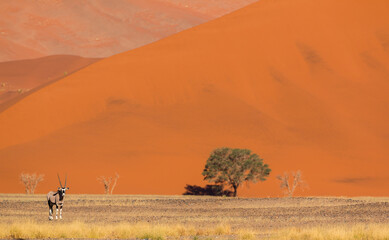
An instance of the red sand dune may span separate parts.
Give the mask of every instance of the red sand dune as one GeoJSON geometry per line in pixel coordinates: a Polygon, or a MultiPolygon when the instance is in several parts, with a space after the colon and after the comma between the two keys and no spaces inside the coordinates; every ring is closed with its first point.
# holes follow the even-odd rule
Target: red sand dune
{"type": "Polygon", "coordinates": [[[105,59],[28,96],[0,114],[0,192],[21,192],[23,188],[16,180],[21,171],[45,173],[46,179],[39,188],[40,193],[57,187],[56,173],[68,173],[72,193],[101,193],[104,189],[95,179],[100,175],[113,175],[116,170],[121,175],[116,193],[181,194],[186,183],[202,184],[201,172],[208,155],[214,148],[224,146],[249,148],[263,157],[273,170],[268,181],[240,189],[243,196],[281,196],[275,176],[289,170],[301,169],[311,189],[301,194],[312,195],[388,195],[389,117],[388,107],[389,101],[389,28],[388,1],[336,0],[263,0],[226,16],[138,49],[105,59]]]}
{"type": "Polygon", "coordinates": [[[95,58],[84,58],[76,56],[66,55],[58,55],[54,56],[51,56],[35,59],[4,62],[0,63],[0,111],[14,103],[16,101],[22,98],[31,91],[46,84],[62,78],[86,66],[99,60],[95,58]]]}
{"type": "Polygon", "coordinates": [[[43,56],[65,54],[78,55],[86,57],[105,57],[132,49],[146,44],[215,18],[244,6],[257,0],[134,0],[117,0],[113,1],[95,0],[80,1],[76,0],[41,0],[37,1],[20,0],[16,1],[0,1],[0,61],[8,61],[39,57],[43,56]]]}

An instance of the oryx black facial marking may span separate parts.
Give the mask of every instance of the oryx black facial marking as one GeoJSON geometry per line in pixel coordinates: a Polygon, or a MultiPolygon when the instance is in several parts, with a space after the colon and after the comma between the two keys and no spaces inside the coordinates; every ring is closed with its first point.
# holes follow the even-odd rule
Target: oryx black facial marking
{"type": "Polygon", "coordinates": [[[68,189],[70,188],[66,187],[67,181],[67,175],[65,178],[65,184],[63,187],[59,176],[58,174],[58,178],[60,186],[56,192],[52,191],[47,194],[47,198],[49,207],[49,220],[53,220],[53,207],[55,204],[56,208],[56,219],[58,219],[58,209],[59,207],[60,215],[59,213],[59,218],[62,219],[62,209],[64,201],[64,198],[66,194],[66,190],[70,190],[68,189]]]}

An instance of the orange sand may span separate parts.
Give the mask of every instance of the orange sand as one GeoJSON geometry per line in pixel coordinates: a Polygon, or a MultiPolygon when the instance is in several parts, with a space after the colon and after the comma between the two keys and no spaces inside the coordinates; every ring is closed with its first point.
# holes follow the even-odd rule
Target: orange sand
{"type": "Polygon", "coordinates": [[[24,96],[37,88],[54,81],[62,78],[86,66],[99,60],[99,59],[84,58],[76,56],[64,55],[58,55],[52,56],[28,60],[24,60],[4,62],[0,63],[0,112],[11,105],[16,101],[24,97],[24,96]]]}
{"type": "Polygon", "coordinates": [[[106,57],[138,47],[218,17],[258,0],[131,0],[117,0],[113,1],[99,0],[42,0],[38,1],[20,0],[18,1],[0,1],[0,62],[40,57],[50,55],[68,54],[89,57],[106,57]]]}
{"type": "Polygon", "coordinates": [[[301,169],[310,187],[304,195],[388,195],[389,117],[388,107],[389,101],[389,27],[389,1],[335,0],[262,0],[241,10],[144,47],[105,59],[28,96],[0,114],[0,192],[22,192],[23,188],[18,182],[17,176],[21,171],[45,173],[46,178],[37,191],[45,192],[57,186],[56,173],[68,173],[71,193],[102,193],[104,188],[95,180],[100,175],[112,175],[116,171],[121,175],[116,193],[181,194],[186,183],[203,185],[201,173],[205,162],[211,150],[223,146],[250,148],[264,158],[273,170],[269,181],[240,189],[243,196],[281,196],[275,176],[287,170],[301,169]]]}

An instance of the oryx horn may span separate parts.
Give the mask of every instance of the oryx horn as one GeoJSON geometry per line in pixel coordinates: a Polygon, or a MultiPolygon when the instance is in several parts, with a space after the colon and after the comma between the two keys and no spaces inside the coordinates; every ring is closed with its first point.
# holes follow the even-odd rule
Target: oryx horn
{"type": "MultiPolygon", "coordinates": [[[[62,185],[59,174],[57,173],[58,178],[61,188],[63,188],[62,185]]],[[[65,182],[65,184],[66,184],[66,183],[65,182]]]]}
{"type": "Polygon", "coordinates": [[[64,185],[65,189],[67,185],[67,173],[65,176],[65,187],[64,185]]]}

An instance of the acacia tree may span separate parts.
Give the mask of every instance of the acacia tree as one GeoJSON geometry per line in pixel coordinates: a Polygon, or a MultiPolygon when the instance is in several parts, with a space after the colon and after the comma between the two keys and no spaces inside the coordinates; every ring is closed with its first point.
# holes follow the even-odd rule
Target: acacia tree
{"type": "Polygon", "coordinates": [[[239,186],[245,182],[250,182],[265,181],[271,171],[268,165],[263,163],[263,160],[258,155],[251,152],[251,150],[247,149],[218,148],[213,151],[207,161],[203,173],[204,179],[217,184],[228,184],[233,190],[233,196],[237,197],[237,190],[239,186]]]}

